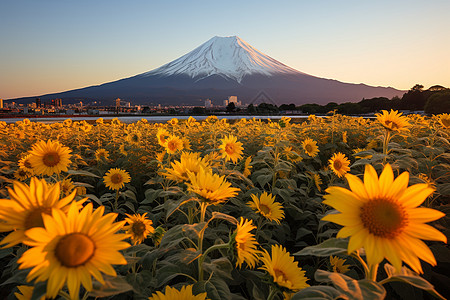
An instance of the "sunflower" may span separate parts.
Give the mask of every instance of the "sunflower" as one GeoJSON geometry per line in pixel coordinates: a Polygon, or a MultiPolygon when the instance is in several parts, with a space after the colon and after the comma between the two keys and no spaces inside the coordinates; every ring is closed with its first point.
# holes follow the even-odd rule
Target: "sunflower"
{"type": "MultiPolygon", "coordinates": [[[[34,286],[30,286],[22,285],[17,287],[20,293],[15,292],[14,295],[16,296],[17,300],[28,300],[32,299],[32,297],[34,290],[34,286]]],[[[46,298],[47,297],[43,296],[39,299],[41,300],[45,300],[46,298]]]]}
{"type": "Polygon", "coordinates": [[[318,191],[321,192],[322,188],[321,190],[321,184],[322,186],[323,182],[319,174],[317,173],[313,173],[311,176],[318,191]]]}
{"type": "Polygon", "coordinates": [[[347,253],[351,253],[364,246],[369,266],[377,265],[385,258],[399,271],[402,266],[402,261],[406,263],[417,273],[423,273],[419,258],[435,266],[436,261],[431,251],[421,239],[447,242],[447,238],[438,230],[424,223],[436,220],[446,215],[439,211],[422,207],[418,208],[434,190],[427,184],[417,184],[407,187],[409,180],[409,172],[404,172],[395,179],[391,166],[387,163],[379,178],[374,168],[370,165],[366,165],[363,182],[357,177],[350,174],[345,175],[351,190],[340,187],[331,187],[326,190],[329,194],[325,196],[324,203],[338,210],[339,214],[329,214],[322,219],[345,226],[336,234],[338,238],[350,237],[347,253]]]}
{"type": "Polygon", "coordinates": [[[391,111],[389,112],[385,110],[382,110],[382,114],[379,113],[375,114],[377,120],[383,127],[389,131],[408,131],[408,126],[411,126],[408,122],[408,118],[406,116],[402,116],[402,113],[398,113],[398,111],[395,111],[391,109],[391,111]]]}
{"type": "Polygon", "coordinates": [[[202,293],[195,295],[193,293],[192,288],[193,290],[193,285],[185,285],[187,286],[183,286],[179,291],[175,288],[167,286],[164,294],[158,290],[155,294],[154,292],[150,298],[149,296],[149,300],[209,300],[205,297],[207,297],[207,293],[202,293]]]}
{"type": "Polygon", "coordinates": [[[62,171],[66,172],[70,163],[71,151],[69,148],[62,145],[57,141],[48,140],[47,142],[43,141],[36,142],[32,147],[30,152],[31,156],[30,155],[29,161],[36,175],[46,175],[50,176],[55,173],[59,173],[62,171]]]}
{"type": "Polygon", "coordinates": [[[14,177],[18,180],[23,181],[32,176],[33,174],[27,170],[20,168],[14,172],[14,177]]]}
{"type": "MultiPolygon", "coordinates": [[[[0,217],[5,223],[0,230],[5,232],[12,231],[0,243],[1,245],[6,244],[6,247],[11,247],[22,242],[26,239],[25,231],[31,228],[38,227],[43,227],[43,215],[51,215],[53,209],[61,209],[67,212],[68,206],[75,196],[75,192],[60,200],[60,184],[59,182],[51,186],[43,179],[40,180],[35,177],[32,177],[29,185],[21,183],[16,180],[13,184],[13,188],[8,188],[10,199],[0,199],[0,217]]],[[[79,206],[85,201],[78,202],[79,206]]]]}
{"type": "Polygon", "coordinates": [[[349,166],[350,162],[345,156],[345,155],[339,152],[335,153],[329,161],[329,166],[332,171],[339,177],[341,177],[346,174],[350,170],[349,166]]]}
{"type": "Polygon", "coordinates": [[[372,155],[371,154],[365,155],[356,155],[361,152],[368,151],[368,149],[358,148],[352,150],[353,152],[353,156],[358,159],[371,159],[372,157],[372,155]]]}
{"type": "Polygon", "coordinates": [[[442,126],[444,126],[446,128],[450,128],[450,115],[446,113],[447,114],[441,114],[439,120],[442,126]]]}
{"type": "Polygon", "coordinates": [[[126,138],[128,142],[135,145],[139,145],[141,141],[141,134],[137,131],[133,131],[128,133],[126,138]]]}
{"type": "Polygon", "coordinates": [[[251,194],[252,201],[248,202],[247,205],[255,211],[267,219],[271,221],[275,221],[276,223],[280,224],[280,220],[284,219],[284,215],[283,206],[279,202],[275,202],[275,196],[266,192],[263,192],[258,199],[257,195],[251,194]]]}
{"type": "Polygon", "coordinates": [[[64,179],[61,183],[61,191],[63,194],[63,195],[67,196],[75,189],[75,185],[74,187],[72,180],[67,178],[68,179],[64,179]]]}
{"type": "Polygon", "coordinates": [[[298,291],[309,286],[306,282],[309,279],[305,277],[305,272],[298,266],[298,262],[294,262],[294,257],[281,246],[279,245],[272,245],[271,250],[271,256],[265,249],[261,259],[263,265],[259,268],[266,271],[272,276],[274,283],[283,288],[286,288],[292,291],[298,291]]]}
{"type": "Polygon", "coordinates": [[[227,201],[230,197],[235,197],[240,189],[232,187],[230,183],[225,180],[225,176],[220,176],[216,174],[212,174],[209,170],[201,169],[196,173],[189,172],[188,175],[190,182],[191,183],[187,183],[188,190],[195,193],[203,198],[208,202],[212,204],[218,204],[227,201]]]}
{"type": "Polygon", "coordinates": [[[188,172],[198,173],[201,169],[205,169],[210,170],[207,164],[203,158],[200,158],[198,153],[182,152],[180,159],[180,161],[175,161],[171,163],[172,169],[166,169],[166,172],[163,172],[160,174],[171,180],[178,181],[189,181],[188,172]]]}
{"type": "Polygon", "coordinates": [[[112,190],[118,190],[122,188],[122,186],[123,188],[125,183],[129,183],[131,179],[129,173],[124,170],[117,168],[112,168],[107,172],[103,178],[104,178],[104,182],[106,186],[107,187],[112,190]]]}
{"type": "Polygon", "coordinates": [[[235,163],[239,160],[238,159],[242,158],[243,149],[242,144],[241,142],[237,142],[237,138],[234,136],[230,135],[220,140],[222,143],[219,147],[220,151],[225,159],[225,161],[231,160],[234,164],[235,163]]]}
{"type": "Polygon", "coordinates": [[[245,160],[243,174],[244,177],[248,177],[251,173],[251,169],[254,168],[250,165],[252,157],[250,156],[245,160]]]}
{"type": "Polygon", "coordinates": [[[71,299],[78,299],[81,283],[87,291],[93,290],[91,275],[103,285],[104,281],[100,271],[111,276],[117,276],[111,264],[126,264],[126,260],[119,251],[129,247],[129,244],[122,241],[128,235],[115,233],[124,225],[125,221],[113,223],[118,214],[112,213],[103,216],[104,208],[102,205],[93,212],[93,206],[90,202],[80,212],[75,204],[70,205],[67,215],[59,210],[53,209],[52,213],[53,217],[48,215],[43,215],[44,228],[33,228],[25,232],[28,238],[27,245],[32,247],[24,253],[18,261],[20,265],[19,269],[33,268],[27,276],[27,280],[47,281],[47,297],[56,297],[66,282],[71,299]]]}
{"type": "Polygon", "coordinates": [[[302,146],[306,154],[310,156],[311,157],[315,157],[319,152],[318,146],[317,145],[317,141],[311,140],[313,139],[308,138],[302,142],[302,146]]]}
{"type": "Polygon", "coordinates": [[[96,149],[95,156],[96,160],[99,161],[103,161],[103,160],[107,161],[109,158],[109,151],[106,150],[102,148],[97,150],[96,149]]]}
{"type": "Polygon", "coordinates": [[[257,249],[258,243],[254,235],[250,232],[257,227],[252,224],[252,220],[248,220],[241,217],[239,224],[237,224],[237,228],[231,237],[234,238],[234,247],[236,255],[236,267],[241,267],[245,261],[250,268],[254,268],[259,259],[258,256],[261,252],[257,249]]]}
{"type": "Polygon", "coordinates": [[[125,149],[125,145],[123,144],[122,143],[119,147],[119,151],[122,155],[127,156],[128,154],[126,150],[125,149]]]}
{"type": "Polygon", "coordinates": [[[176,118],[172,118],[171,120],[167,121],[168,123],[169,124],[173,126],[176,126],[179,122],[180,121],[176,118]]]}
{"type": "Polygon", "coordinates": [[[82,196],[86,195],[87,192],[86,187],[82,186],[77,186],[75,190],[76,191],[76,195],[78,196],[82,196]]]}
{"type": "Polygon", "coordinates": [[[74,122],[70,119],[67,119],[63,121],[63,125],[66,127],[71,127],[73,123],[74,122]]]}
{"type": "Polygon", "coordinates": [[[183,141],[178,137],[174,135],[172,135],[168,137],[166,141],[165,148],[168,154],[173,154],[179,151],[183,150],[183,141]]]}
{"type": "Polygon", "coordinates": [[[156,134],[158,142],[161,146],[165,147],[167,142],[166,140],[169,136],[170,135],[168,131],[166,129],[162,128],[158,128],[158,129],[156,134]]]}
{"type": "Polygon", "coordinates": [[[128,225],[123,228],[131,238],[133,245],[141,244],[146,238],[149,234],[153,234],[155,230],[152,226],[153,223],[152,220],[147,219],[146,216],[147,212],[141,215],[137,214],[133,215],[126,214],[128,218],[124,218],[128,225]]]}
{"type": "Polygon", "coordinates": [[[346,260],[338,257],[336,256],[330,256],[330,264],[333,271],[333,272],[342,273],[342,274],[347,272],[351,269],[349,269],[349,265],[345,265],[346,260]]]}
{"type": "Polygon", "coordinates": [[[33,168],[30,162],[30,159],[31,155],[29,154],[19,160],[18,164],[20,168],[31,173],[33,173],[33,168]]]}

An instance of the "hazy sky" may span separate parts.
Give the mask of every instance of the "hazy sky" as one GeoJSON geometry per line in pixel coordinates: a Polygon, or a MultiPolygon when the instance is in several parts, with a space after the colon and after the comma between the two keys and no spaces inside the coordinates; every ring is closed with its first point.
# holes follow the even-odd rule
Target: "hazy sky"
{"type": "Polygon", "coordinates": [[[300,71],[316,76],[354,83],[364,83],[376,86],[389,86],[407,90],[418,82],[426,87],[437,84],[450,87],[450,0],[411,1],[335,1],[261,1],[182,1],[48,0],[0,0],[0,98],[5,99],[63,91],[117,80],[154,69],[185,54],[214,36],[237,35],[258,50],[300,71]]]}

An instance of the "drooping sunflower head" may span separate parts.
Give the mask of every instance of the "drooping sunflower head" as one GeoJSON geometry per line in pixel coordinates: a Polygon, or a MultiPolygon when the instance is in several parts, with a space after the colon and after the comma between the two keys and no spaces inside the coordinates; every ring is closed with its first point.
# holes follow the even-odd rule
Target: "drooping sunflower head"
{"type": "Polygon", "coordinates": [[[119,168],[112,168],[107,172],[103,178],[106,186],[107,187],[112,190],[118,190],[125,186],[123,184],[128,183],[132,180],[128,172],[119,168]]]}
{"type": "Polygon", "coordinates": [[[172,135],[167,138],[165,146],[165,150],[170,154],[173,154],[179,151],[183,150],[183,140],[178,137],[174,135],[172,135]]]}
{"type": "Polygon", "coordinates": [[[70,195],[75,188],[75,187],[71,179],[68,178],[61,181],[61,192],[66,196],[70,195]]]}
{"type": "Polygon", "coordinates": [[[319,152],[318,146],[317,145],[317,141],[311,140],[313,139],[308,138],[302,142],[302,146],[306,154],[310,156],[311,157],[315,157],[319,152]]]}
{"type": "Polygon", "coordinates": [[[97,161],[107,161],[109,158],[109,151],[106,150],[102,148],[98,149],[97,149],[95,153],[95,157],[97,161]]]}
{"type": "Polygon", "coordinates": [[[424,223],[436,220],[446,215],[436,210],[423,207],[419,207],[434,190],[427,184],[416,184],[408,187],[409,173],[405,171],[395,179],[391,166],[387,164],[384,168],[379,178],[374,168],[370,165],[366,165],[364,176],[364,182],[352,174],[345,175],[351,190],[335,186],[327,188],[324,203],[338,210],[339,214],[329,214],[321,219],[345,226],[336,234],[338,238],[350,237],[348,248],[348,252],[351,253],[362,247],[365,249],[367,261],[370,266],[378,265],[385,257],[397,270],[401,270],[402,261],[407,263],[415,272],[422,273],[422,269],[419,258],[435,266],[436,261],[432,253],[421,239],[441,241],[446,242],[447,238],[439,231],[424,223]]]}
{"type": "Polygon", "coordinates": [[[166,288],[164,293],[157,291],[155,294],[154,292],[150,298],[149,296],[149,300],[210,300],[205,297],[207,297],[207,293],[202,293],[195,295],[193,293],[193,285],[184,285],[179,291],[175,288],[168,286],[166,288]]]}
{"type": "Polygon", "coordinates": [[[305,276],[305,272],[298,266],[298,262],[294,262],[294,257],[281,246],[279,245],[272,245],[270,254],[265,250],[261,258],[263,264],[259,269],[265,270],[272,278],[274,283],[281,287],[295,292],[300,290],[309,286],[306,282],[309,279],[305,276]]]}
{"type": "Polygon", "coordinates": [[[443,127],[448,128],[450,128],[450,114],[444,113],[446,114],[441,114],[439,118],[439,121],[443,127]]]}
{"type": "Polygon", "coordinates": [[[240,189],[232,187],[230,183],[225,180],[225,176],[220,176],[216,174],[211,173],[209,169],[205,169],[201,168],[197,173],[188,172],[188,176],[190,181],[187,185],[189,191],[193,192],[204,199],[206,201],[212,204],[218,204],[227,201],[230,197],[235,197],[240,189]]]}
{"type": "Polygon", "coordinates": [[[410,129],[406,128],[410,126],[410,125],[406,116],[402,116],[402,113],[400,113],[391,109],[391,111],[389,112],[385,110],[382,110],[382,114],[379,113],[375,114],[378,122],[386,129],[389,131],[396,131],[398,132],[403,131],[407,131],[410,129]]]}
{"type": "Polygon", "coordinates": [[[52,215],[43,215],[44,227],[31,229],[26,232],[28,238],[27,245],[32,247],[24,253],[18,261],[20,269],[32,268],[27,277],[28,282],[34,279],[38,282],[47,280],[47,297],[55,297],[66,283],[72,299],[77,299],[79,294],[81,283],[87,291],[92,291],[92,276],[101,283],[105,284],[101,272],[111,276],[117,276],[112,264],[126,264],[126,260],[119,251],[129,247],[129,243],[123,242],[127,234],[116,234],[124,225],[125,221],[114,223],[117,214],[111,213],[103,216],[104,207],[102,206],[93,211],[93,207],[90,202],[80,212],[76,204],[71,204],[67,214],[53,208],[52,215]]]}
{"type": "Polygon", "coordinates": [[[151,220],[146,217],[147,213],[141,214],[136,214],[132,215],[126,214],[128,218],[125,219],[128,225],[124,226],[124,230],[129,234],[134,245],[140,244],[146,239],[149,234],[154,234],[155,230],[152,225],[153,224],[152,220],[151,220]]]}
{"type": "MultiPolygon", "coordinates": [[[[26,241],[25,231],[35,227],[44,227],[43,218],[44,215],[51,215],[53,209],[57,209],[65,211],[68,209],[68,205],[74,200],[75,192],[64,198],[60,199],[60,182],[50,186],[44,179],[39,179],[32,177],[29,185],[16,181],[13,184],[13,188],[8,188],[10,199],[0,199],[0,218],[5,222],[0,230],[8,232],[11,231],[0,243],[1,245],[6,244],[7,248],[26,241]]],[[[83,202],[82,200],[79,205],[83,202]]]]}
{"type": "Polygon", "coordinates": [[[30,153],[29,161],[33,169],[35,174],[42,175],[46,175],[50,176],[55,173],[59,174],[63,171],[66,172],[70,163],[71,163],[70,159],[71,155],[70,152],[72,152],[69,148],[64,146],[57,141],[48,140],[47,142],[43,141],[39,141],[32,146],[30,153]]]}
{"type": "Polygon", "coordinates": [[[350,172],[349,164],[350,166],[350,162],[343,153],[337,152],[339,153],[335,153],[329,161],[329,166],[332,171],[339,177],[341,177],[345,175],[349,170],[350,172]]]}
{"type": "Polygon", "coordinates": [[[230,135],[220,140],[221,141],[221,145],[219,147],[220,151],[225,159],[225,161],[231,160],[234,164],[235,163],[240,159],[242,158],[243,149],[242,144],[241,142],[237,142],[237,138],[234,136],[230,135]]]}
{"type": "Polygon", "coordinates": [[[165,147],[167,142],[167,138],[171,135],[169,133],[166,129],[159,127],[161,128],[158,128],[156,135],[158,142],[161,146],[165,147]]]}
{"type": "Polygon", "coordinates": [[[274,221],[279,224],[282,219],[284,218],[284,214],[283,207],[280,203],[275,201],[275,196],[264,191],[259,197],[253,194],[251,194],[252,201],[248,202],[247,205],[251,207],[254,211],[263,216],[270,221],[274,221]]]}
{"type": "Polygon", "coordinates": [[[160,174],[164,176],[169,179],[177,181],[189,181],[188,173],[190,172],[194,173],[198,173],[201,169],[210,170],[209,166],[203,158],[200,158],[199,153],[183,152],[182,153],[179,161],[175,161],[171,163],[172,169],[166,169],[166,171],[160,174]]]}
{"type": "Polygon", "coordinates": [[[251,169],[254,167],[250,165],[252,158],[250,155],[245,161],[244,165],[243,176],[246,177],[250,176],[251,172],[251,169]]]}
{"type": "Polygon", "coordinates": [[[261,252],[257,249],[258,243],[256,240],[255,235],[250,232],[257,228],[254,226],[252,220],[248,220],[241,217],[240,221],[237,225],[236,229],[232,235],[232,243],[234,251],[234,255],[236,258],[236,266],[240,268],[245,261],[250,268],[254,268],[259,260],[259,255],[261,252]]]}

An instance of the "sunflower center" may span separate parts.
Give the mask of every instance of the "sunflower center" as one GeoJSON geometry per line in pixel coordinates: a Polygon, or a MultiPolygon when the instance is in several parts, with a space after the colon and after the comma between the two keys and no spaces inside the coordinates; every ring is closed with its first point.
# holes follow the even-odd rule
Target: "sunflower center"
{"type": "Polygon", "coordinates": [[[61,238],[56,246],[55,251],[56,258],[58,259],[63,266],[71,268],[73,267],[77,267],[86,263],[91,259],[94,254],[95,250],[95,246],[92,240],[87,236],[81,233],[72,233],[65,236],[61,238]]]}
{"type": "Polygon", "coordinates": [[[308,145],[305,145],[305,151],[309,153],[313,151],[312,146],[310,144],[306,144],[308,145]]]}
{"type": "Polygon", "coordinates": [[[43,160],[44,165],[45,165],[48,167],[53,167],[59,163],[61,159],[60,158],[59,154],[56,152],[49,152],[44,155],[43,160]]]}
{"type": "Polygon", "coordinates": [[[450,127],[450,118],[441,118],[441,123],[446,127],[450,127]]]}
{"type": "Polygon", "coordinates": [[[233,145],[231,144],[226,144],[225,148],[225,152],[230,155],[231,155],[235,152],[234,149],[233,145]]]}
{"type": "Polygon", "coordinates": [[[32,166],[28,159],[24,161],[24,166],[29,169],[32,169],[32,166]]]}
{"type": "Polygon", "coordinates": [[[122,175],[117,173],[115,175],[114,173],[111,177],[111,182],[114,184],[118,184],[122,183],[123,179],[122,175]]]}
{"type": "Polygon", "coordinates": [[[374,200],[371,200],[361,207],[360,217],[364,227],[368,229],[370,233],[378,237],[392,239],[401,233],[403,228],[408,224],[408,217],[406,211],[401,205],[385,199],[378,199],[374,200]]]}
{"type": "Polygon", "coordinates": [[[342,162],[339,160],[335,160],[333,163],[333,165],[334,169],[339,170],[342,168],[342,162]]]}
{"type": "Polygon", "coordinates": [[[392,129],[397,129],[399,127],[398,124],[390,120],[386,120],[385,122],[386,126],[392,129]]]}
{"type": "Polygon", "coordinates": [[[270,213],[270,209],[267,205],[263,204],[260,204],[259,206],[260,212],[261,210],[264,214],[268,215],[270,213]]]}
{"type": "Polygon", "coordinates": [[[36,227],[44,227],[44,223],[43,221],[42,214],[52,215],[51,214],[51,208],[49,207],[38,207],[29,213],[26,218],[24,223],[26,230],[36,227]]]}
{"type": "Polygon", "coordinates": [[[170,141],[169,143],[168,141],[168,148],[172,151],[174,151],[176,148],[176,143],[174,141],[170,141]]]}
{"type": "Polygon", "coordinates": [[[281,270],[274,268],[275,278],[278,281],[284,282],[288,281],[287,278],[286,274],[281,270]]]}
{"type": "Polygon", "coordinates": [[[134,222],[132,226],[132,230],[135,235],[143,235],[145,231],[146,227],[144,223],[140,221],[136,221],[138,222],[134,222]]]}

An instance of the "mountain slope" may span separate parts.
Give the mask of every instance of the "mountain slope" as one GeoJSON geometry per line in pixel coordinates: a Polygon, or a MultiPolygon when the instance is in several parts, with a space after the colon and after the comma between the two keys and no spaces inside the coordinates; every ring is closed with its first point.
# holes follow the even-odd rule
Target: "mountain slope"
{"type": "Polygon", "coordinates": [[[288,103],[302,104],[307,103],[318,103],[356,101],[366,98],[383,96],[388,97],[399,96],[404,92],[391,88],[373,87],[362,84],[350,84],[328,79],[319,78],[300,72],[268,56],[254,48],[238,37],[220,37],[216,36],[185,55],[154,70],[131,77],[100,85],[58,93],[39,96],[43,99],[62,98],[69,102],[90,99],[112,101],[118,97],[136,103],[186,104],[201,105],[201,99],[210,98],[220,105],[228,96],[235,95],[246,104],[257,102],[261,94],[275,104],[288,103]]]}

